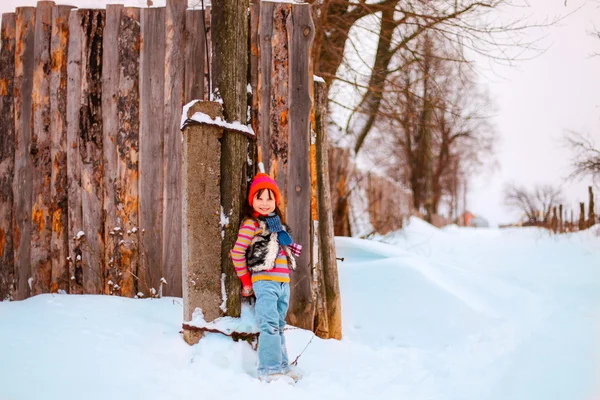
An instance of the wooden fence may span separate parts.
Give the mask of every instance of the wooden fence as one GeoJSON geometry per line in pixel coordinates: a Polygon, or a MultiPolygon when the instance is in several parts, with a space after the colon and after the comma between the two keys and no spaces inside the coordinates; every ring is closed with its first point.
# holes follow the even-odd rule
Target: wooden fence
{"type": "Polygon", "coordinates": [[[349,149],[332,147],[329,151],[329,171],[330,185],[332,194],[331,199],[336,236],[364,236],[375,233],[385,234],[401,228],[404,222],[410,215],[414,215],[415,211],[412,206],[412,198],[409,190],[386,178],[373,173],[359,170],[352,161],[349,149]]]}
{"type": "Polygon", "coordinates": [[[154,294],[181,296],[181,143],[180,122],[182,105],[193,99],[206,98],[206,40],[210,41],[209,11],[187,9],[187,0],[169,0],[164,8],[137,8],[109,5],[106,10],[78,9],[41,0],[36,7],[22,7],[2,16],[0,65],[0,299],[21,299],[44,292],[95,293],[150,296],[154,294]]]}

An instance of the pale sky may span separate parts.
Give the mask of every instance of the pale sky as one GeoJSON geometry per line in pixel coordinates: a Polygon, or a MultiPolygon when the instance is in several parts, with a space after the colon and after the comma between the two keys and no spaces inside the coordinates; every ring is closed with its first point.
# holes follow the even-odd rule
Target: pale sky
{"type": "MultiPolygon", "coordinates": [[[[498,109],[494,120],[501,140],[496,157],[500,167],[494,171],[482,174],[473,181],[468,208],[495,223],[509,222],[514,218],[514,213],[507,210],[502,201],[502,191],[505,183],[512,182],[527,185],[539,183],[562,184],[569,207],[578,207],[578,201],[587,201],[587,187],[592,181],[588,179],[581,182],[565,181],[570,172],[569,163],[571,153],[561,140],[565,130],[570,129],[589,134],[600,144],[600,57],[591,57],[592,52],[600,53],[600,38],[589,33],[594,30],[594,22],[600,31],[600,3],[593,1],[569,0],[566,7],[563,0],[529,0],[530,8],[513,10],[513,14],[526,13],[539,20],[560,14],[565,15],[577,9],[583,7],[555,26],[541,30],[530,31],[529,37],[536,38],[547,35],[540,45],[549,50],[533,60],[521,62],[517,68],[493,67],[497,75],[487,71],[481,78],[481,83],[487,86],[498,109]]],[[[483,67],[488,68],[486,60],[478,60],[483,67]]]]}
{"type": "MultiPolygon", "coordinates": [[[[532,30],[527,34],[533,39],[547,36],[538,44],[548,50],[533,60],[520,62],[517,67],[501,67],[495,64],[491,73],[487,60],[478,58],[479,67],[483,73],[480,79],[482,84],[486,86],[495,102],[497,110],[494,120],[500,139],[496,156],[497,168],[474,177],[468,201],[468,208],[476,214],[487,218],[494,224],[515,220],[515,215],[502,204],[502,189],[507,182],[529,185],[540,183],[563,184],[568,207],[577,207],[578,201],[587,201],[587,187],[590,181],[578,182],[565,182],[569,169],[570,152],[565,147],[561,139],[566,128],[594,135],[600,145],[600,57],[590,57],[593,52],[600,53],[600,38],[591,35],[595,25],[600,30],[600,3],[593,0],[568,0],[566,7],[563,0],[521,0],[529,4],[530,8],[517,8],[510,11],[511,15],[529,14],[532,21],[540,21],[560,15],[566,15],[580,7],[582,8],[555,26],[541,30],[532,30]]],[[[82,7],[101,6],[108,3],[117,3],[142,6],[146,5],[146,0],[85,0],[67,1],[59,0],[56,4],[73,4],[82,7]]],[[[36,4],[36,0],[0,0],[0,13],[13,11],[16,6],[32,6],[36,4]]],[[[155,5],[164,4],[165,0],[154,0],[155,5]]]]}

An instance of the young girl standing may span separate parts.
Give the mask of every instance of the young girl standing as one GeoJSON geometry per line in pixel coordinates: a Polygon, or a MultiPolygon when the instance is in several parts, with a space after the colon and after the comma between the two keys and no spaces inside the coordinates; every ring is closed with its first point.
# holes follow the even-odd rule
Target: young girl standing
{"type": "Polygon", "coordinates": [[[281,197],[279,189],[275,181],[266,174],[260,173],[255,176],[250,188],[245,217],[242,222],[236,243],[231,251],[232,259],[238,276],[242,283],[242,296],[256,295],[255,311],[260,330],[258,353],[258,379],[269,382],[276,379],[292,379],[296,382],[300,377],[298,373],[290,369],[284,334],[285,320],[289,305],[290,293],[290,270],[295,269],[296,264],[294,255],[298,256],[301,246],[293,243],[287,227],[281,220],[281,213],[278,207],[281,197]]]}

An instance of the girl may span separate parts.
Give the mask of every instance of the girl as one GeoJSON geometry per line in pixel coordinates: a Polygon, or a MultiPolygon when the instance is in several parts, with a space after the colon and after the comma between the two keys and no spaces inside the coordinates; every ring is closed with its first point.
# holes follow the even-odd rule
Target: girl
{"type": "Polygon", "coordinates": [[[281,213],[278,207],[281,197],[277,183],[266,174],[260,173],[255,176],[250,188],[245,217],[242,222],[236,243],[231,251],[232,260],[238,276],[242,283],[242,296],[246,297],[256,294],[255,310],[260,330],[258,353],[258,378],[268,382],[278,379],[297,381],[300,377],[298,372],[291,370],[288,361],[284,332],[285,320],[289,305],[290,293],[290,270],[295,269],[296,264],[294,256],[299,256],[300,245],[293,243],[287,227],[281,220],[281,213]]]}

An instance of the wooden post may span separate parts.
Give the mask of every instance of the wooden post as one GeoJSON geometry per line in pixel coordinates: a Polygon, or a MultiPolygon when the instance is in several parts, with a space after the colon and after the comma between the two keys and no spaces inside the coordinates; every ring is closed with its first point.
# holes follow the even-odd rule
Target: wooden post
{"type": "Polygon", "coordinates": [[[559,232],[564,233],[565,229],[563,210],[563,206],[561,203],[559,206],[559,232]]]}
{"type": "Polygon", "coordinates": [[[315,82],[315,120],[316,142],[318,200],[320,264],[323,279],[320,283],[324,289],[328,325],[327,338],[341,339],[342,332],[341,301],[335,247],[333,218],[332,214],[328,159],[329,149],[327,131],[327,120],[328,116],[327,109],[327,91],[325,82],[315,82]]]}
{"type": "Polygon", "coordinates": [[[557,207],[555,206],[554,205],[552,211],[553,213],[551,225],[551,228],[554,233],[557,233],[558,231],[558,222],[557,207]]]}
{"type": "MultiPolygon", "coordinates": [[[[204,333],[186,328],[185,323],[191,321],[196,308],[201,308],[205,320],[209,322],[221,316],[225,308],[225,299],[222,299],[222,285],[221,256],[222,238],[221,215],[220,172],[221,147],[220,140],[223,134],[223,129],[217,126],[192,123],[183,130],[182,173],[183,199],[182,207],[183,227],[182,267],[184,312],[184,339],[190,344],[197,343],[204,333]]],[[[222,116],[220,103],[215,102],[199,102],[192,107],[188,114],[190,116],[197,112],[202,112],[213,119],[218,116],[222,116]]]]}
{"type": "MultiPolygon", "coordinates": [[[[294,4],[286,23],[289,51],[289,137],[291,149],[288,160],[287,199],[287,221],[294,231],[294,238],[298,243],[306,245],[310,244],[310,227],[307,223],[310,219],[310,189],[311,185],[310,166],[307,160],[310,150],[310,117],[312,105],[312,84],[313,76],[310,67],[310,52],[314,36],[314,25],[312,21],[309,4],[294,4]]],[[[309,252],[304,252],[297,261],[297,268],[294,276],[295,280],[290,302],[290,311],[287,317],[291,324],[306,329],[313,329],[314,321],[315,305],[312,300],[312,268],[309,252]]]]}
{"type": "Polygon", "coordinates": [[[588,189],[589,193],[589,200],[588,217],[587,226],[589,227],[593,226],[596,222],[595,212],[594,207],[595,209],[594,202],[594,198],[593,189],[590,185],[588,189]]]}
{"type": "MultiPolygon", "coordinates": [[[[162,263],[163,259],[163,211],[164,185],[163,156],[164,115],[165,27],[165,8],[146,8],[141,10],[140,90],[140,121],[139,166],[140,174],[139,181],[140,193],[139,216],[141,237],[140,242],[140,267],[138,273],[138,290],[148,297],[152,288],[157,289],[164,274],[162,263]]],[[[178,253],[181,249],[172,249],[178,253]]]]}
{"type": "Polygon", "coordinates": [[[2,17],[0,33],[0,301],[13,299],[15,288],[15,270],[13,226],[13,178],[15,170],[15,118],[14,97],[15,53],[16,18],[15,13],[4,13],[2,17]]]}
{"type": "Polygon", "coordinates": [[[182,222],[181,209],[181,157],[182,147],[180,129],[183,97],[184,61],[184,43],[185,14],[187,6],[187,0],[167,0],[165,26],[165,50],[164,111],[165,115],[164,136],[164,189],[163,230],[164,234],[163,245],[163,262],[164,276],[168,283],[164,294],[171,296],[182,296],[181,268],[182,262],[180,250],[182,246],[181,231],[182,222]]]}
{"type": "MultiPolygon", "coordinates": [[[[247,118],[247,79],[248,51],[247,47],[248,23],[248,4],[234,0],[225,0],[213,3],[211,11],[211,30],[213,50],[212,71],[213,87],[220,95],[223,101],[223,111],[224,119],[229,122],[237,121],[245,125],[247,118]]],[[[230,256],[230,251],[236,240],[243,206],[247,193],[247,183],[248,138],[242,135],[226,131],[221,143],[222,147],[221,162],[221,201],[222,211],[229,221],[224,230],[221,252],[221,265],[225,283],[227,315],[238,317],[241,311],[240,292],[241,286],[230,256]]]]}
{"type": "Polygon", "coordinates": [[[579,225],[578,227],[580,231],[586,229],[587,224],[586,226],[585,211],[585,204],[582,202],[580,202],[580,214],[579,225]]]}
{"type": "Polygon", "coordinates": [[[33,56],[35,17],[36,9],[32,7],[18,7],[16,11],[16,39],[15,64],[14,90],[15,132],[15,173],[13,183],[13,192],[18,194],[15,198],[13,215],[15,221],[14,230],[15,234],[14,245],[15,266],[17,283],[14,299],[21,300],[31,296],[32,290],[29,280],[31,276],[31,221],[32,199],[32,163],[30,153],[31,138],[33,125],[32,102],[34,61],[33,56]]]}
{"type": "Polygon", "coordinates": [[[51,180],[52,228],[51,261],[52,265],[51,282],[51,292],[63,291],[69,293],[70,287],[69,262],[67,258],[69,255],[68,232],[67,139],[67,67],[69,24],[69,16],[73,7],[59,5],[52,8],[51,68],[50,73],[50,103],[51,123],[50,127],[52,144],[51,151],[52,169],[51,180]]]}

